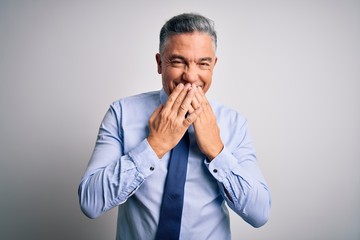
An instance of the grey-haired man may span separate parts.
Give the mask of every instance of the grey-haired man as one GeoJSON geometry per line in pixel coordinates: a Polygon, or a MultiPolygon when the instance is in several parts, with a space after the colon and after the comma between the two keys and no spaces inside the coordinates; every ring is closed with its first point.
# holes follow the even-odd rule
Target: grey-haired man
{"type": "Polygon", "coordinates": [[[259,168],[245,118],[237,112],[215,102],[209,102],[205,94],[211,86],[213,71],[217,61],[216,52],[217,38],[212,21],[198,14],[181,14],[167,21],[161,30],[159,52],[156,56],[158,74],[162,75],[163,88],[159,91],[150,92],[128,97],[112,103],[101,124],[95,148],[79,188],[79,194],[81,209],[89,218],[94,218],[113,208],[118,206],[118,220],[117,239],[155,239],[159,239],[157,233],[164,225],[159,223],[165,185],[171,153],[186,133],[189,137],[189,146],[179,235],[174,238],[185,239],[209,239],[220,240],[231,239],[228,206],[252,226],[259,227],[267,222],[271,203],[270,192],[259,168]]]}

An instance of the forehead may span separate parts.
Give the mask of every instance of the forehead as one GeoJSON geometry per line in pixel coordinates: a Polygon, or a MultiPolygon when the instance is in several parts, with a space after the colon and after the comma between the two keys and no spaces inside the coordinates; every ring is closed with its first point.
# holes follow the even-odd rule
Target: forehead
{"type": "Polygon", "coordinates": [[[196,32],[191,32],[193,33],[188,33],[176,34],[169,37],[166,41],[164,45],[164,54],[169,53],[176,53],[180,54],[191,53],[196,53],[201,54],[201,53],[209,55],[215,55],[215,48],[214,44],[210,35],[206,33],[196,32]]]}

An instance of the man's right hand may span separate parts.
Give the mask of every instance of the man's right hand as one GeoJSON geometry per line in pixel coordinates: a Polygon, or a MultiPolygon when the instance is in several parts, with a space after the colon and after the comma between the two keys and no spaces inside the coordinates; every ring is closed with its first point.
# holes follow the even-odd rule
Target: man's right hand
{"type": "Polygon", "coordinates": [[[196,120],[198,115],[201,111],[201,107],[197,109],[187,116],[186,115],[191,107],[191,103],[195,95],[196,87],[195,85],[188,84],[184,85],[180,82],[170,95],[164,106],[160,105],[151,116],[149,120],[149,126],[150,132],[148,138],[147,137],[148,142],[159,158],[162,158],[164,154],[174,148],[181,139],[191,124],[196,120]]]}

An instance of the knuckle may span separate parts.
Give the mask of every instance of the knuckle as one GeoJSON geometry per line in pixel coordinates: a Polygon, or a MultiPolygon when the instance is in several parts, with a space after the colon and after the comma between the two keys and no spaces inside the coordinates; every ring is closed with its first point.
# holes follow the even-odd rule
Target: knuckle
{"type": "Polygon", "coordinates": [[[161,120],[162,119],[167,119],[168,118],[168,114],[164,111],[160,113],[161,120]]]}
{"type": "Polygon", "coordinates": [[[178,97],[175,101],[176,104],[181,104],[182,100],[179,98],[178,97]]]}
{"type": "Polygon", "coordinates": [[[149,125],[153,125],[152,124],[154,121],[154,117],[152,115],[149,120],[149,125]]]}
{"type": "Polygon", "coordinates": [[[183,122],[183,123],[185,126],[189,126],[193,121],[192,117],[190,116],[186,118],[185,119],[183,122]]]}
{"type": "Polygon", "coordinates": [[[171,95],[168,97],[168,102],[173,103],[175,101],[175,97],[171,95]]]}
{"type": "Polygon", "coordinates": [[[187,109],[185,104],[181,104],[180,106],[180,110],[181,109],[185,111],[187,109]]]}

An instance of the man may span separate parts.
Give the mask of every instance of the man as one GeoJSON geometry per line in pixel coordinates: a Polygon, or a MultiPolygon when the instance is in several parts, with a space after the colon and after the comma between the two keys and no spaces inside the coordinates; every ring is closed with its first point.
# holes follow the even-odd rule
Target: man
{"type": "MultiPolygon", "coordinates": [[[[81,209],[89,218],[94,218],[119,205],[117,239],[231,239],[229,216],[225,203],[248,223],[255,227],[261,227],[268,219],[271,199],[267,185],[259,169],[251,139],[250,139],[245,118],[235,111],[213,102],[208,101],[205,94],[211,86],[213,70],[217,61],[216,52],[217,37],[212,21],[200,15],[194,14],[181,14],[170,19],[162,28],[160,34],[160,49],[156,57],[158,73],[162,75],[163,90],[146,93],[122,99],[113,103],[105,116],[101,125],[93,154],[79,188],[79,194],[81,209]],[[181,208],[179,213],[174,210],[164,210],[166,204],[175,205],[176,199],[163,197],[167,194],[166,186],[170,178],[180,172],[180,167],[170,174],[170,163],[185,163],[187,169],[183,175],[186,177],[181,198],[181,208]],[[176,231],[167,229],[170,222],[169,217],[181,219],[177,227],[179,231],[175,237],[168,235],[161,235],[162,230],[170,234],[176,231]],[[186,136],[190,142],[182,145],[190,149],[180,151],[180,157],[186,156],[184,160],[172,159],[172,155],[186,136]]],[[[169,190],[177,190],[177,186],[169,190]]]]}

